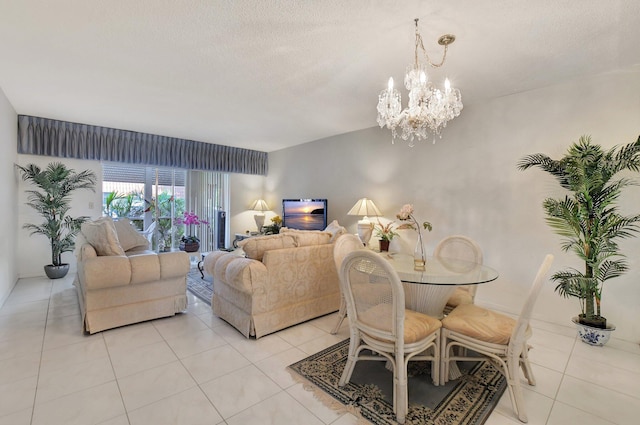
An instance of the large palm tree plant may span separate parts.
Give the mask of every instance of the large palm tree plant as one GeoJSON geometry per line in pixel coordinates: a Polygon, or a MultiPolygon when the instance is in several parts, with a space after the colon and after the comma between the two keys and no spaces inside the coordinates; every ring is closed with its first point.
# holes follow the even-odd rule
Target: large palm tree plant
{"type": "Polygon", "coordinates": [[[50,163],[44,170],[34,164],[29,164],[25,166],[17,166],[21,173],[23,181],[29,182],[38,188],[38,190],[27,190],[28,200],[26,204],[36,210],[45,220],[40,224],[26,224],[22,227],[31,231],[30,235],[39,234],[49,238],[51,250],[51,264],[56,267],[62,265],[62,253],[73,251],[75,238],[79,231],[82,223],[90,218],[86,216],[74,217],[68,215],[71,199],[70,194],[79,189],[89,189],[95,192],[96,177],[93,172],[87,170],[77,173],[73,170],[67,168],[63,163],[50,163]]]}
{"type": "Polygon", "coordinates": [[[564,251],[572,251],[586,264],[582,271],[573,268],[557,272],[550,278],[557,283],[556,290],[561,296],[578,298],[581,307],[580,323],[601,328],[606,328],[606,319],[601,316],[601,298],[605,281],[619,276],[627,271],[628,265],[618,247],[617,240],[633,236],[639,229],[640,215],[622,216],[617,205],[622,189],[636,183],[627,177],[614,178],[622,170],[640,171],[640,136],[636,142],[604,151],[599,145],[592,144],[590,136],[582,136],[577,143],[571,145],[566,155],[557,161],[543,154],[526,155],[518,164],[518,169],[523,170],[536,166],[554,176],[562,187],[571,193],[562,199],[547,198],[543,202],[547,222],[556,233],[564,238],[561,246],[564,251]]]}

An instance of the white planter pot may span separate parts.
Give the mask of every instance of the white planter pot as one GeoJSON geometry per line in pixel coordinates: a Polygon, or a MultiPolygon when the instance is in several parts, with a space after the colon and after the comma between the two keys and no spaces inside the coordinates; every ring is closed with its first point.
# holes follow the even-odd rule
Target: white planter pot
{"type": "Polygon", "coordinates": [[[596,346],[601,346],[605,345],[608,341],[610,337],[612,332],[617,328],[612,324],[607,324],[607,329],[596,328],[579,323],[578,317],[573,317],[572,320],[576,325],[577,330],[578,334],[583,342],[588,344],[596,346]]]}

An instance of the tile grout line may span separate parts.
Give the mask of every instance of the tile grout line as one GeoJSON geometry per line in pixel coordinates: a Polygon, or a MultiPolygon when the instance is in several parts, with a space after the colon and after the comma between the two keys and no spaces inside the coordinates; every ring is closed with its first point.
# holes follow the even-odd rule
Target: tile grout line
{"type": "Polygon", "coordinates": [[[30,424],[33,425],[35,413],[38,390],[40,382],[40,377],[41,371],[44,352],[44,345],[46,337],[47,328],[49,323],[49,314],[51,310],[51,306],[53,290],[53,283],[50,282],[49,293],[49,298],[47,304],[47,309],[42,336],[42,342],[40,352],[40,360],[38,366],[36,382],[36,387],[34,393],[32,406],[31,413],[30,424]]]}

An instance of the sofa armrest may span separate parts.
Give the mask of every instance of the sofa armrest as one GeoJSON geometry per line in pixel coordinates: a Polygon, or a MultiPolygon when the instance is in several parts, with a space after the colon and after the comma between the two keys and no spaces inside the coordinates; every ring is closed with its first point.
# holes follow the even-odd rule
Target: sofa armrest
{"type": "MultiPolygon", "coordinates": [[[[263,290],[268,281],[268,273],[267,269],[263,263],[259,261],[241,257],[236,257],[227,264],[224,276],[226,283],[243,292],[253,294],[263,290]]],[[[215,289],[215,281],[214,286],[215,289]]]]}
{"type": "Polygon", "coordinates": [[[97,256],[78,262],[78,272],[80,284],[84,286],[84,290],[89,290],[128,285],[131,279],[131,261],[125,256],[97,256]]]}
{"type": "Polygon", "coordinates": [[[162,279],[185,276],[189,273],[191,266],[189,255],[185,252],[178,252],[159,253],[158,256],[160,267],[160,275],[162,279]]]}
{"type": "Polygon", "coordinates": [[[205,273],[214,276],[215,267],[218,261],[231,254],[229,252],[221,251],[213,251],[208,254],[204,259],[203,264],[203,269],[205,273]]]}
{"type": "Polygon", "coordinates": [[[216,282],[220,282],[232,287],[237,290],[248,294],[252,294],[256,291],[265,286],[268,278],[268,273],[266,267],[259,261],[245,258],[233,253],[221,251],[214,251],[206,256],[204,262],[204,270],[214,278],[214,293],[216,290],[216,282]]]}
{"type": "Polygon", "coordinates": [[[87,243],[83,243],[85,244],[82,244],[78,252],[78,261],[84,261],[90,258],[92,258],[97,257],[97,253],[94,247],[87,243]]]}

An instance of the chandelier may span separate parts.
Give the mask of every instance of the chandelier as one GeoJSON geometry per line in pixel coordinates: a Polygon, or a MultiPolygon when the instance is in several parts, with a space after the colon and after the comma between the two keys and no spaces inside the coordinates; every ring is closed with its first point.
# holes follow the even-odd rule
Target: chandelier
{"type": "Polygon", "coordinates": [[[385,125],[392,131],[393,142],[399,134],[402,139],[409,142],[409,146],[414,147],[415,139],[420,140],[426,139],[429,134],[433,134],[435,144],[435,135],[441,136],[442,129],[447,126],[447,122],[460,115],[463,106],[460,91],[451,87],[448,77],[445,81],[444,92],[437,88],[427,79],[427,65],[419,63],[419,49],[426,59],[427,64],[434,68],[440,68],[445,62],[448,46],[455,41],[455,36],[450,34],[442,35],[437,42],[444,47],[444,53],[440,63],[432,63],[424,48],[422,38],[418,30],[418,19],[415,19],[415,49],[414,64],[407,68],[404,82],[409,94],[408,107],[402,111],[401,94],[393,88],[393,78],[389,77],[388,88],[380,93],[377,108],[378,113],[377,122],[382,129],[385,125]]]}

